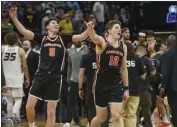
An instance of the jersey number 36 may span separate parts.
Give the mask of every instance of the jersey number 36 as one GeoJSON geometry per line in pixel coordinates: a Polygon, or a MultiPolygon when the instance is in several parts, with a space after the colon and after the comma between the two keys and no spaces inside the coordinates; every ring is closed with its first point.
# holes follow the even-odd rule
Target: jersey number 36
{"type": "Polygon", "coordinates": [[[127,67],[135,67],[135,61],[127,61],[127,67]]]}
{"type": "Polygon", "coordinates": [[[4,60],[5,61],[15,61],[16,57],[16,53],[5,53],[4,60]]]}

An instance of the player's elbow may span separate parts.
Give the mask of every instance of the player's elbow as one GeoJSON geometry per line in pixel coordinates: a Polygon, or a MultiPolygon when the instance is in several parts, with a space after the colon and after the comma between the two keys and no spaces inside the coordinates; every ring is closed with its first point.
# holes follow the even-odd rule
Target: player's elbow
{"type": "Polygon", "coordinates": [[[72,42],[76,42],[74,43],[82,41],[82,37],[78,35],[73,35],[72,40],[72,42]]]}

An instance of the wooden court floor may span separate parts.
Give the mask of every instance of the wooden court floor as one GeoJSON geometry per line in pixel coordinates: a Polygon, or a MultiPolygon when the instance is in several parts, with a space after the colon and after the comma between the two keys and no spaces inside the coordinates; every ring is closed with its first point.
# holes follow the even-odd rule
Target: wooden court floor
{"type": "MultiPolygon", "coordinates": [[[[82,126],[74,125],[71,126],[73,127],[86,127],[87,125],[87,119],[85,118],[83,118],[79,121],[81,121],[82,126]]],[[[37,120],[36,123],[37,127],[45,127],[45,122],[47,121],[43,120],[37,120]]],[[[23,122],[16,127],[28,127],[28,123],[26,122],[27,121],[23,122]]],[[[159,126],[160,122],[156,122],[154,125],[154,127],[161,127],[159,126]]],[[[57,123],[56,123],[55,127],[61,127],[64,125],[57,123]]],[[[165,127],[172,127],[170,126],[162,126],[165,127]]],[[[111,127],[111,123],[110,126],[108,127],[111,127]]]]}

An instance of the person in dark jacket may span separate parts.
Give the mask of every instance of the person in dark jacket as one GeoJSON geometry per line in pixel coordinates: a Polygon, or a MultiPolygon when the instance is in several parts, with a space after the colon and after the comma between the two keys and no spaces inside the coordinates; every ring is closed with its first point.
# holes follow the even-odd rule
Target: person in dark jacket
{"type": "Polygon", "coordinates": [[[177,98],[177,52],[176,37],[172,35],[170,35],[167,40],[167,44],[168,50],[167,52],[163,54],[161,63],[162,79],[162,85],[160,91],[160,96],[163,96],[164,93],[166,93],[168,98],[168,102],[171,109],[172,115],[172,122],[174,126],[175,127],[177,127],[177,101],[173,100],[176,98],[177,98]]]}

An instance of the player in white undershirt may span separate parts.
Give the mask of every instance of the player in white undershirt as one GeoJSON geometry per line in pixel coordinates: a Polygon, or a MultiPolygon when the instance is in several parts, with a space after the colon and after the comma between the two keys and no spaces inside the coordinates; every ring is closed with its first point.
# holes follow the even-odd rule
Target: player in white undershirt
{"type": "Polygon", "coordinates": [[[7,112],[9,117],[14,118],[18,118],[20,109],[21,108],[22,98],[24,94],[23,92],[23,88],[24,78],[22,73],[24,73],[26,79],[25,84],[26,89],[28,87],[30,82],[29,77],[28,70],[27,66],[26,61],[25,51],[23,49],[16,45],[18,41],[18,37],[16,33],[12,32],[14,33],[10,33],[6,34],[5,39],[7,45],[3,46],[2,49],[2,61],[5,78],[7,91],[6,98],[7,96],[7,112]]]}

